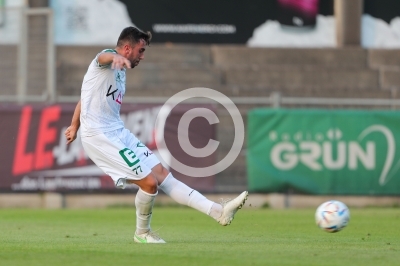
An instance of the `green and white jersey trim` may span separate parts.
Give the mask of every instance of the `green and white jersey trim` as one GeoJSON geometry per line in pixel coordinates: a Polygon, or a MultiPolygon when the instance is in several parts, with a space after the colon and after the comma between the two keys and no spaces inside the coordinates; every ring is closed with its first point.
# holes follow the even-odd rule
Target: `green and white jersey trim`
{"type": "Polygon", "coordinates": [[[102,50],[100,53],[99,52],[96,56],[95,60],[98,67],[104,67],[109,65],[103,65],[99,64],[98,60],[98,56],[102,53],[113,53],[117,54],[117,51],[114,49],[106,49],[102,50]]]}

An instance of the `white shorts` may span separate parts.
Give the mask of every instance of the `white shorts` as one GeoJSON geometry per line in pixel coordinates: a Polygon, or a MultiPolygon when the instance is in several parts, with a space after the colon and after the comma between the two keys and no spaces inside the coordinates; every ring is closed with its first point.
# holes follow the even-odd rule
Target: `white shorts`
{"type": "Polygon", "coordinates": [[[91,160],[108,175],[112,178],[116,186],[120,188],[125,188],[126,180],[140,180],[150,174],[153,167],[160,163],[157,157],[127,129],[121,129],[92,136],[82,136],[81,140],[85,151],[91,160]]]}

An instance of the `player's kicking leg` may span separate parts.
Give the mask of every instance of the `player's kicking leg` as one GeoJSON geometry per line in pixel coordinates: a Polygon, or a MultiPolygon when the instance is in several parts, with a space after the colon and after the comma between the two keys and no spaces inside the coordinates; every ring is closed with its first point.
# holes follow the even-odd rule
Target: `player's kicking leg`
{"type": "Polygon", "coordinates": [[[237,211],[243,207],[248,195],[247,191],[242,192],[239,196],[229,201],[225,201],[222,205],[209,200],[199,192],[189,187],[180,181],[174,178],[172,174],[167,171],[160,163],[152,168],[152,172],[160,184],[158,187],[177,202],[181,204],[189,206],[206,214],[212,217],[219,223],[224,226],[231,224],[237,211]]]}

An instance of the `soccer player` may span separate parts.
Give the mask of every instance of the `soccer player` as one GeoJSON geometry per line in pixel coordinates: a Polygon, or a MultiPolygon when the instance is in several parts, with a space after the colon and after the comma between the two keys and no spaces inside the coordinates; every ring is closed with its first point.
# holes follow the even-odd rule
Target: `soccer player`
{"type": "Polygon", "coordinates": [[[81,91],[81,98],[75,109],[71,124],[66,130],[65,134],[68,144],[76,139],[78,129],[81,128],[81,140],[85,151],[93,162],[112,178],[117,188],[123,188],[128,184],[136,184],[139,188],[135,199],[136,213],[136,230],[134,236],[134,241],[140,243],[165,243],[165,241],[152,231],[150,226],[153,204],[159,188],[179,203],[189,206],[212,217],[223,226],[229,225],[238,209],[242,207],[249,193],[245,191],[237,197],[221,205],[209,200],[197,191],[189,187],[175,178],[160,162],[157,157],[128,130],[124,126],[123,122],[120,118],[120,108],[125,91],[126,77],[126,69],[137,67],[139,62],[144,59],[144,53],[146,48],[150,43],[152,36],[150,32],[145,32],[135,27],[127,27],[121,32],[115,49],[106,49],[99,53],[91,63],[83,80],[81,91]]]}

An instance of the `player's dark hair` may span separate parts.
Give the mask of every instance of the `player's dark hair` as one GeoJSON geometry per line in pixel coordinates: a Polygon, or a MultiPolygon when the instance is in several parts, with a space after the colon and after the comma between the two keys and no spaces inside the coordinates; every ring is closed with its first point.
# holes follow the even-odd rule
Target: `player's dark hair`
{"type": "Polygon", "coordinates": [[[145,32],[141,30],[136,27],[131,26],[124,29],[123,30],[118,38],[117,47],[121,47],[125,42],[128,42],[134,45],[135,44],[139,43],[142,38],[145,41],[146,45],[150,45],[150,40],[151,42],[152,35],[150,31],[145,32]]]}

